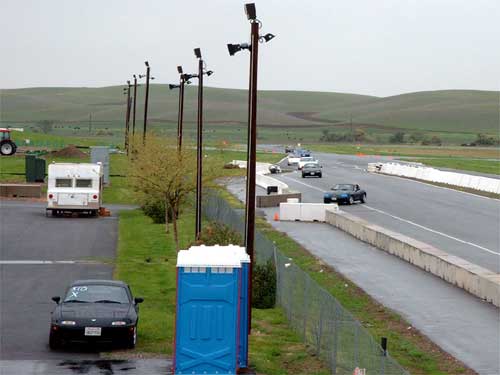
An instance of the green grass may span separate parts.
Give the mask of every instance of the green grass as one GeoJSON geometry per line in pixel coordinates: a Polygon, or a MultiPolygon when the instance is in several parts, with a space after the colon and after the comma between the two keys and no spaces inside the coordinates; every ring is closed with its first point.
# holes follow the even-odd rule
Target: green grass
{"type": "MultiPolygon", "coordinates": [[[[138,210],[120,212],[118,252],[114,274],[115,279],[123,280],[130,285],[135,295],[146,299],[141,306],[138,343],[134,353],[146,356],[172,356],[173,346],[176,281],[176,253],[172,234],[166,236],[164,224],[154,224],[138,210]]],[[[300,374],[329,374],[323,363],[308,353],[307,348],[300,342],[300,338],[287,326],[286,319],[280,308],[261,310],[253,309],[252,334],[250,338],[250,363],[258,373],[272,375],[293,373],[300,374]]],[[[179,228],[181,248],[187,248],[194,238],[194,213],[186,208],[179,219],[179,228]]]]}
{"type": "Polygon", "coordinates": [[[471,171],[489,174],[493,174],[500,175],[500,161],[483,160],[473,159],[447,158],[418,158],[416,159],[412,159],[412,161],[420,162],[426,165],[439,168],[447,168],[459,170],[464,171],[471,171]]]}
{"type": "MultiPolygon", "coordinates": [[[[354,127],[364,129],[372,138],[387,140],[388,136],[399,130],[437,135],[448,143],[471,142],[477,133],[498,134],[498,91],[457,90],[412,93],[382,98],[372,96],[338,93],[287,91],[259,91],[259,142],[310,142],[318,140],[323,129],[342,132],[349,132],[351,115],[354,127]]],[[[59,136],[82,136],[93,140],[120,144],[123,137],[125,105],[120,88],[115,86],[100,88],[35,88],[4,90],[0,93],[2,101],[2,125],[23,126],[29,129],[36,129],[39,120],[55,120],[55,127],[52,132],[59,136]],[[89,118],[92,114],[92,129],[89,135],[89,118]]],[[[206,87],[205,92],[205,138],[209,143],[224,139],[238,143],[246,143],[247,91],[206,87]]],[[[153,84],[150,91],[149,128],[175,134],[178,93],[168,90],[166,85],[153,84]]],[[[196,87],[187,87],[185,102],[185,132],[187,139],[192,139],[196,128],[196,87]]],[[[139,89],[138,98],[137,131],[141,130],[144,98],[144,90],[139,89]]]]}
{"type": "Polygon", "coordinates": [[[440,349],[428,339],[414,330],[410,331],[407,329],[410,325],[399,315],[375,301],[363,291],[349,280],[334,271],[316,258],[285,234],[277,231],[263,219],[258,219],[257,227],[264,233],[266,237],[275,242],[279,250],[288,257],[292,258],[297,265],[328,291],[367,328],[377,341],[383,336],[388,338],[391,356],[397,360],[401,365],[413,374],[423,374],[434,375],[447,374],[454,375],[471,373],[440,349]]]}

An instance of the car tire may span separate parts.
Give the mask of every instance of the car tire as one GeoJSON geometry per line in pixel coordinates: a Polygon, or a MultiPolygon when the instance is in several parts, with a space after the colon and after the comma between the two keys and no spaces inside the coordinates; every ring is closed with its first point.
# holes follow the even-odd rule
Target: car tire
{"type": "Polygon", "coordinates": [[[363,194],[360,201],[362,202],[360,203],[366,203],[367,197],[366,199],[366,194],[363,194]]]}
{"type": "Polygon", "coordinates": [[[305,174],[302,174],[302,178],[305,178],[306,177],[305,174]]]}
{"type": "Polygon", "coordinates": [[[349,196],[348,200],[348,204],[350,205],[354,204],[354,199],[352,195],[350,196],[349,196]]]}
{"type": "Polygon", "coordinates": [[[318,178],[322,178],[322,174],[321,172],[318,176],[318,178]]]}
{"type": "Polygon", "coordinates": [[[134,328],[134,332],[132,336],[129,338],[128,339],[126,343],[126,348],[130,349],[134,349],[136,345],[137,339],[137,324],[134,328]]]}
{"type": "Polygon", "coordinates": [[[324,203],[327,204],[331,203],[332,201],[329,199],[324,199],[324,203]]]}
{"type": "Polygon", "coordinates": [[[56,350],[60,348],[61,348],[61,341],[57,335],[51,331],[49,335],[49,348],[52,350],[56,350]]]}

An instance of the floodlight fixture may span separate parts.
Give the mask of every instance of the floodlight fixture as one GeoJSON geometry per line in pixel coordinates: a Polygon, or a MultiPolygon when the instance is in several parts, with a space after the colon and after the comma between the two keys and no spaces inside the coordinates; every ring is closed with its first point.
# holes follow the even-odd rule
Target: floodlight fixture
{"type": "Polygon", "coordinates": [[[196,57],[200,59],[201,59],[202,55],[201,57],[201,49],[199,48],[195,48],[194,51],[196,57]]]}
{"type": "Polygon", "coordinates": [[[272,33],[269,33],[265,34],[266,35],[260,37],[259,40],[261,41],[265,41],[266,43],[275,38],[275,35],[271,34],[272,33]]]}
{"type": "Polygon", "coordinates": [[[242,43],[240,44],[227,44],[228,51],[230,55],[231,56],[232,56],[236,53],[244,49],[246,49],[250,50],[251,48],[249,44],[247,43],[242,43]]]}
{"type": "Polygon", "coordinates": [[[149,67],[149,63],[150,62],[146,61],[145,62],[146,67],[149,67]]]}
{"type": "Polygon", "coordinates": [[[177,88],[180,88],[180,85],[172,84],[170,84],[168,85],[170,90],[177,88]]]}
{"type": "Polygon", "coordinates": [[[139,77],[141,79],[147,76],[144,74],[139,74],[138,78],[139,77]]]}
{"type": "Polygon", "coordinates": [[[179,74],[183,74],[183,70],[182,66],[177,66],[177,70],[179,74]]]}
{"type": "Polygon", "coordinates": [[[211,76],[214,72],[211,70],[210,70],[205,73],[207,76],[211,76]]]}
{"type": "Polygon", "coordinates": [[[129,80],[127,80],[127,84],[130,85],[131,81],[129,80]]]}
{"type": "Polygon", "coordinates": [[[247,16],[248,20],[255,20],[256,18],[256,11],[255,4],[253,3],[249,3],[245,4],[245,12],[247,16]]]}
{"type": "Polygon", "coordinates": [[[154,80],[156,78],[154,77],[150,77],[150,80],[154,80]]]}

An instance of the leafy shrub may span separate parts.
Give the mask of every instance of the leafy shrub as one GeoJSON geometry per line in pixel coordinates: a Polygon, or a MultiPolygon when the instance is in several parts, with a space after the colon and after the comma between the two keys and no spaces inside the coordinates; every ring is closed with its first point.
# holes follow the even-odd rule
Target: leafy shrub
{"type": "Polygon", "coordinates": [[[427,138],[429,137],[424,138],[421,143],[423,145],[432,145],[441,146],[442,144],[442,142],[440,138],[436,136],[432,136],[432,138],[427,138]]]}
{"type": "MultiPolygon", "coordinates": [[[[151,198],[144,203],[141,208],[145,215],[151,218],[155,224],[165,224],[165,201],[163,200],[151,198]]],[[[172,213],[170,209],[168,212],[168,219],[170,223],[172,220],[172,213]]]]}
{"type": "Polygon", "coordinates": [[[391,143],[398,144],[405,143],[404,139],[405,133],[400,131],[399,131],[395,133],[389,138],[389,142],[391,143]]]}
{"type": "Polygon", "coordinates": [[[197,244],[204,244],[208,246],[219,245],[223,246],[230,245],[237,245],[241,246],[243,242],[242,236],[240,234],[229,227],[223,224],[215,222],[210,222],[207,226],[203,227],[199,240],[198,239],[197,244]]]}
{"type": "Polygon", "coordinates": [[[272,308],[275,306],[276,300],[276,271],[273,263],[270,259],[266,264],[254,264],[253,267],[252,301],[252,307],[261,309],[272,308]]]}

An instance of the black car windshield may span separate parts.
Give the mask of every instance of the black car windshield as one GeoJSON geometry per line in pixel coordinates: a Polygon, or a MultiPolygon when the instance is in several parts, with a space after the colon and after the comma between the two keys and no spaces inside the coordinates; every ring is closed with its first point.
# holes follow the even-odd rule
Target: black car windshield
{"type": "Polygon", "coordinates": [[[127,304],[130,303],[129,297],[125,288],[124,287],[108,285],[78,285],[70,288],[63,302],[81,302],[100,303],[98,302],[107,303],[123,303],[127,304]]]}
{"type": "Polygon", "coordinates": [[[313,163],[308,163],[310,164],[306,164],[305,163],[304,168],[308,169],[309,168],[318,168],[318,165],[313,163]]]}
{"type": "Polygon", "coordinates": [[[339,190],[350,191],[354,190],[354,186],[350,184],[338,184],[333,187],[333,190],[339,190]]]}

